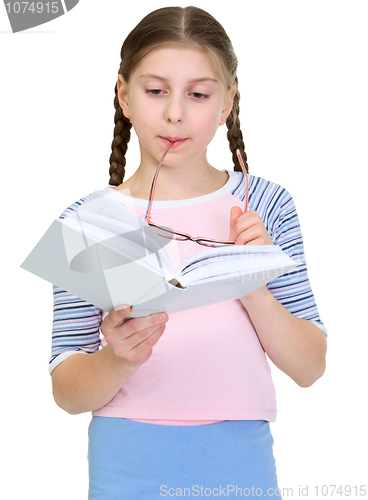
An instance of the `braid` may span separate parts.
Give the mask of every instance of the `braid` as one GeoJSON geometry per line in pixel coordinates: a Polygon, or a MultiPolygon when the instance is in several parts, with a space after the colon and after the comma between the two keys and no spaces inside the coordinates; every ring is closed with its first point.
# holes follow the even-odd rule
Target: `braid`
{"type": "Polygon", "coordinates": [[[128,118],[125,117],[119,103],[117,95],[117,83],[115,86],[115,91],[114,106],[116,110],[114,120],[115,124],[114,131],[114,138],[111,145],[112,152],[110,156],[110,167],[109,171],[110,177],[109,184],[115,186],[121,184],[124,178],[126,161],[125,155],[127,150],[129,140],[131,135],[130,130],[132,126],[128,118]]]}
{"type": "MultiPolygon", "coordinates": [[[[232,153],[232,157],[234,165],[234,171],[242,171],[236,152],[237,149],[239,149],[244,162],[245,167],[247,172],[249,172],[247,161],[247,156],[245,152],[245,148],[243,140],[243,136],[240,128],[239,109],[240,92],[237,90],[234,97],[232,111],[227,119],[226,124],[228,128],[227,136],[229,143],[229,147],[232,153]]],[[[237,85],[238,83],[237,76],[235,79],[237,85]]]]}

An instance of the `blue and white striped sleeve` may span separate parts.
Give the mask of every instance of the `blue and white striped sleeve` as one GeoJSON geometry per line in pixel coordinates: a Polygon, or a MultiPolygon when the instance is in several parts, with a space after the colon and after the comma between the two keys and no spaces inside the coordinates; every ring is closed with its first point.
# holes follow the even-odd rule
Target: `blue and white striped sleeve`
{"type": "Polygon", "coordinates": [[[102,321],[101,310],[95,306],[56,286],[53,287],[54,301],[53,328],[52,329],[52,350],[49,365],[50,374],[53,369],[70,355],[77,352],[88,353],[93,353],[98,351],[100,344],[100,326],[102,321]]]}
{"type": "Polygon", "coordinates": [[[320,318],[315,300],[308,277],[301,230],[297,213],[293,199],[287,190],[277,184],[255,176],[249,175],[249,209],[256,210],[265,224],[267,230],[271,236],[274,244],[279,246],[293,259],[302,262],[293,271],[284,275],[269,283],[267,287],[276,298],[294,315],[312,322],[327,336],[327,330],[320,318]]]}
{"type": "MultiPolygon", "coordinates": [[[[98,351],[100,344],[100,327],[102,320],[102,312],[99,308],[60,288],[54,284],[53,290],[54,302],[52,337],[52,346],[51,357],[49,361],[49,369],[50,375],[54,368],[69,356],[77,352],[82,353],[93,353],[98,351]]],[[[71,205],[59,216],[62,220],[75,211],[86,199],[83,198],[71,205]]]]}
{"type": "Polygon", "coordinates": [[[301,230],[297,213],[294,202],[290,194],[282,187],[278,186],[277,193],[274,205],[274,213],[268,218],[269,231],[272,237],[274,244],[279,245],[293,260],[297,260],[301,263],[292,271],[287,273],[268,284],[268,288],[271,292],[291,313],[300,318],[308,320],[312,322],[321,329],[325,336],[327,336],[327,330],[325,326],[321,321],[308,276],[301,230]]]}

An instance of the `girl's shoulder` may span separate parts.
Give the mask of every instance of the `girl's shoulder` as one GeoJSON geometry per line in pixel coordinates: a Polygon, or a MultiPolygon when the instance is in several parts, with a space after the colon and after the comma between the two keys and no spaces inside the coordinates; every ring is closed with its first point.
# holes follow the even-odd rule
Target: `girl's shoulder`
{"type": "Polygon", "coordinates": [[[64,209],[62,213],[60,214],[59,219],[64,219],[71,215],[72,214],[83,204],[87,201],[92,200],[105,194],[110,191],[110,186],[108,186],[108,187],[102,190],[97,190],[90,194],[81,198],[74,202],[64,209]]]}
{"type": "MultiPolygon", "coordinates": [[[[273,212],[278,212],[288,205],[293,204],[293,200],[291,194],[281,185],[258,176],[252,174],[248,174],[248,198],[249,210],[254,210],[260,213],[271,210],[273,212]]],[[[244,201],[246,189],[245,188],[244,176],[242,172],[229,172],[229,174],[233,180],[231,191],[231,194],[238,197],[242,201],[244,201]]]]}
{"type": "Polygon", "coordinates": [[[59,219],[64,219],[66,218],[76,211],[86,200],[90,195],[87,196],[82,198],[81,198],[64,209],[62,213],[60,214],[59,219]]]}

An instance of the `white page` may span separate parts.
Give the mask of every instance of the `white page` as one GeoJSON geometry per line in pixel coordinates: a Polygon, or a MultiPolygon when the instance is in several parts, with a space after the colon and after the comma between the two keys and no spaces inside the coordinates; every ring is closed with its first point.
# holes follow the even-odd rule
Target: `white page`
{"type": "Polygon", "coordinates": [[[212,256],[206,252],[207,256],[204,260],[195,261],[189,266],[184,269],[179,281],[185,286],[202,282],[208,282],[221,279],[228,279],[243,275],[250,279],[252,275],[263,271],[270,282],[276,277],[272,271],[276,268],[290,263],[290,257],[279,247],[273,246],[260,251],[260,247],[250,246],[236,249],[230,251],[230,255],[216,255],[215,252],[212,256]]]}
{"type": "MultiPolygon", "coordinates": [[[[175,273],[170,258],[165,248],[165,244],[152,228],[133,213],[107,195],[101,195],[97,192],[72,214],[62,221],[65,230],[63,231],[66,251],[70,263],[79,252],[84,252],[88,256],[88,249],[98,241],[130,260],[135,261],[142,259],[142,265],[150,269],[155,268],[161,276],[162,272],[170,279],[175,273]],[[71,239],[68,227],[78,230],[81,235],[77,243],[75,234],[71,239]],[[144,259],[151,254],[156,254],[156,259],[144,259]]],[[[113,262],[118,261],[111,253],[113,262]]],[[[82,261],[84,256],[80,255],[78,261],[82,261]]],[[[107,264],[107,268],[115,267],[112,263],[112,267],[107,264]]]]}
{"type": "Polygon", "coordinates": [[[279,254],[282,250],[279,246],[273,245],[226,245],[228,246],[214,248],[201,252],[189,258],[181,267],[177,272],[177,276],[180,276],[189,270],[190,267],[194,267],[198,264],[207,260],[214,262],[214,259],[224,259],[229,261],[233,260],[236,262],[247,261],[248,258],[254,258],[258,255],[263,256],[271,255],[272,256],[279,254]]]}

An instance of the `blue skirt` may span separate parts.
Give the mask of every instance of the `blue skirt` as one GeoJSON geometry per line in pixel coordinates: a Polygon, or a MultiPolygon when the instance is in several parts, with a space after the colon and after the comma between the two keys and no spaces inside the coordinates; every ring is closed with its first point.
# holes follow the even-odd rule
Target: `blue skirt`
{"type": "Polygon", "coordinates": [[[259,497],[281,497],[278,489],[275,462],[273,454],[273,438],[270,431],[269,422],[260,420],[230,421],[194,426],[168,426],[137,422],[121,418],[93,417],[89,429],[89,500],[149,500],[178,497],[220,498],[259,497]]]}

